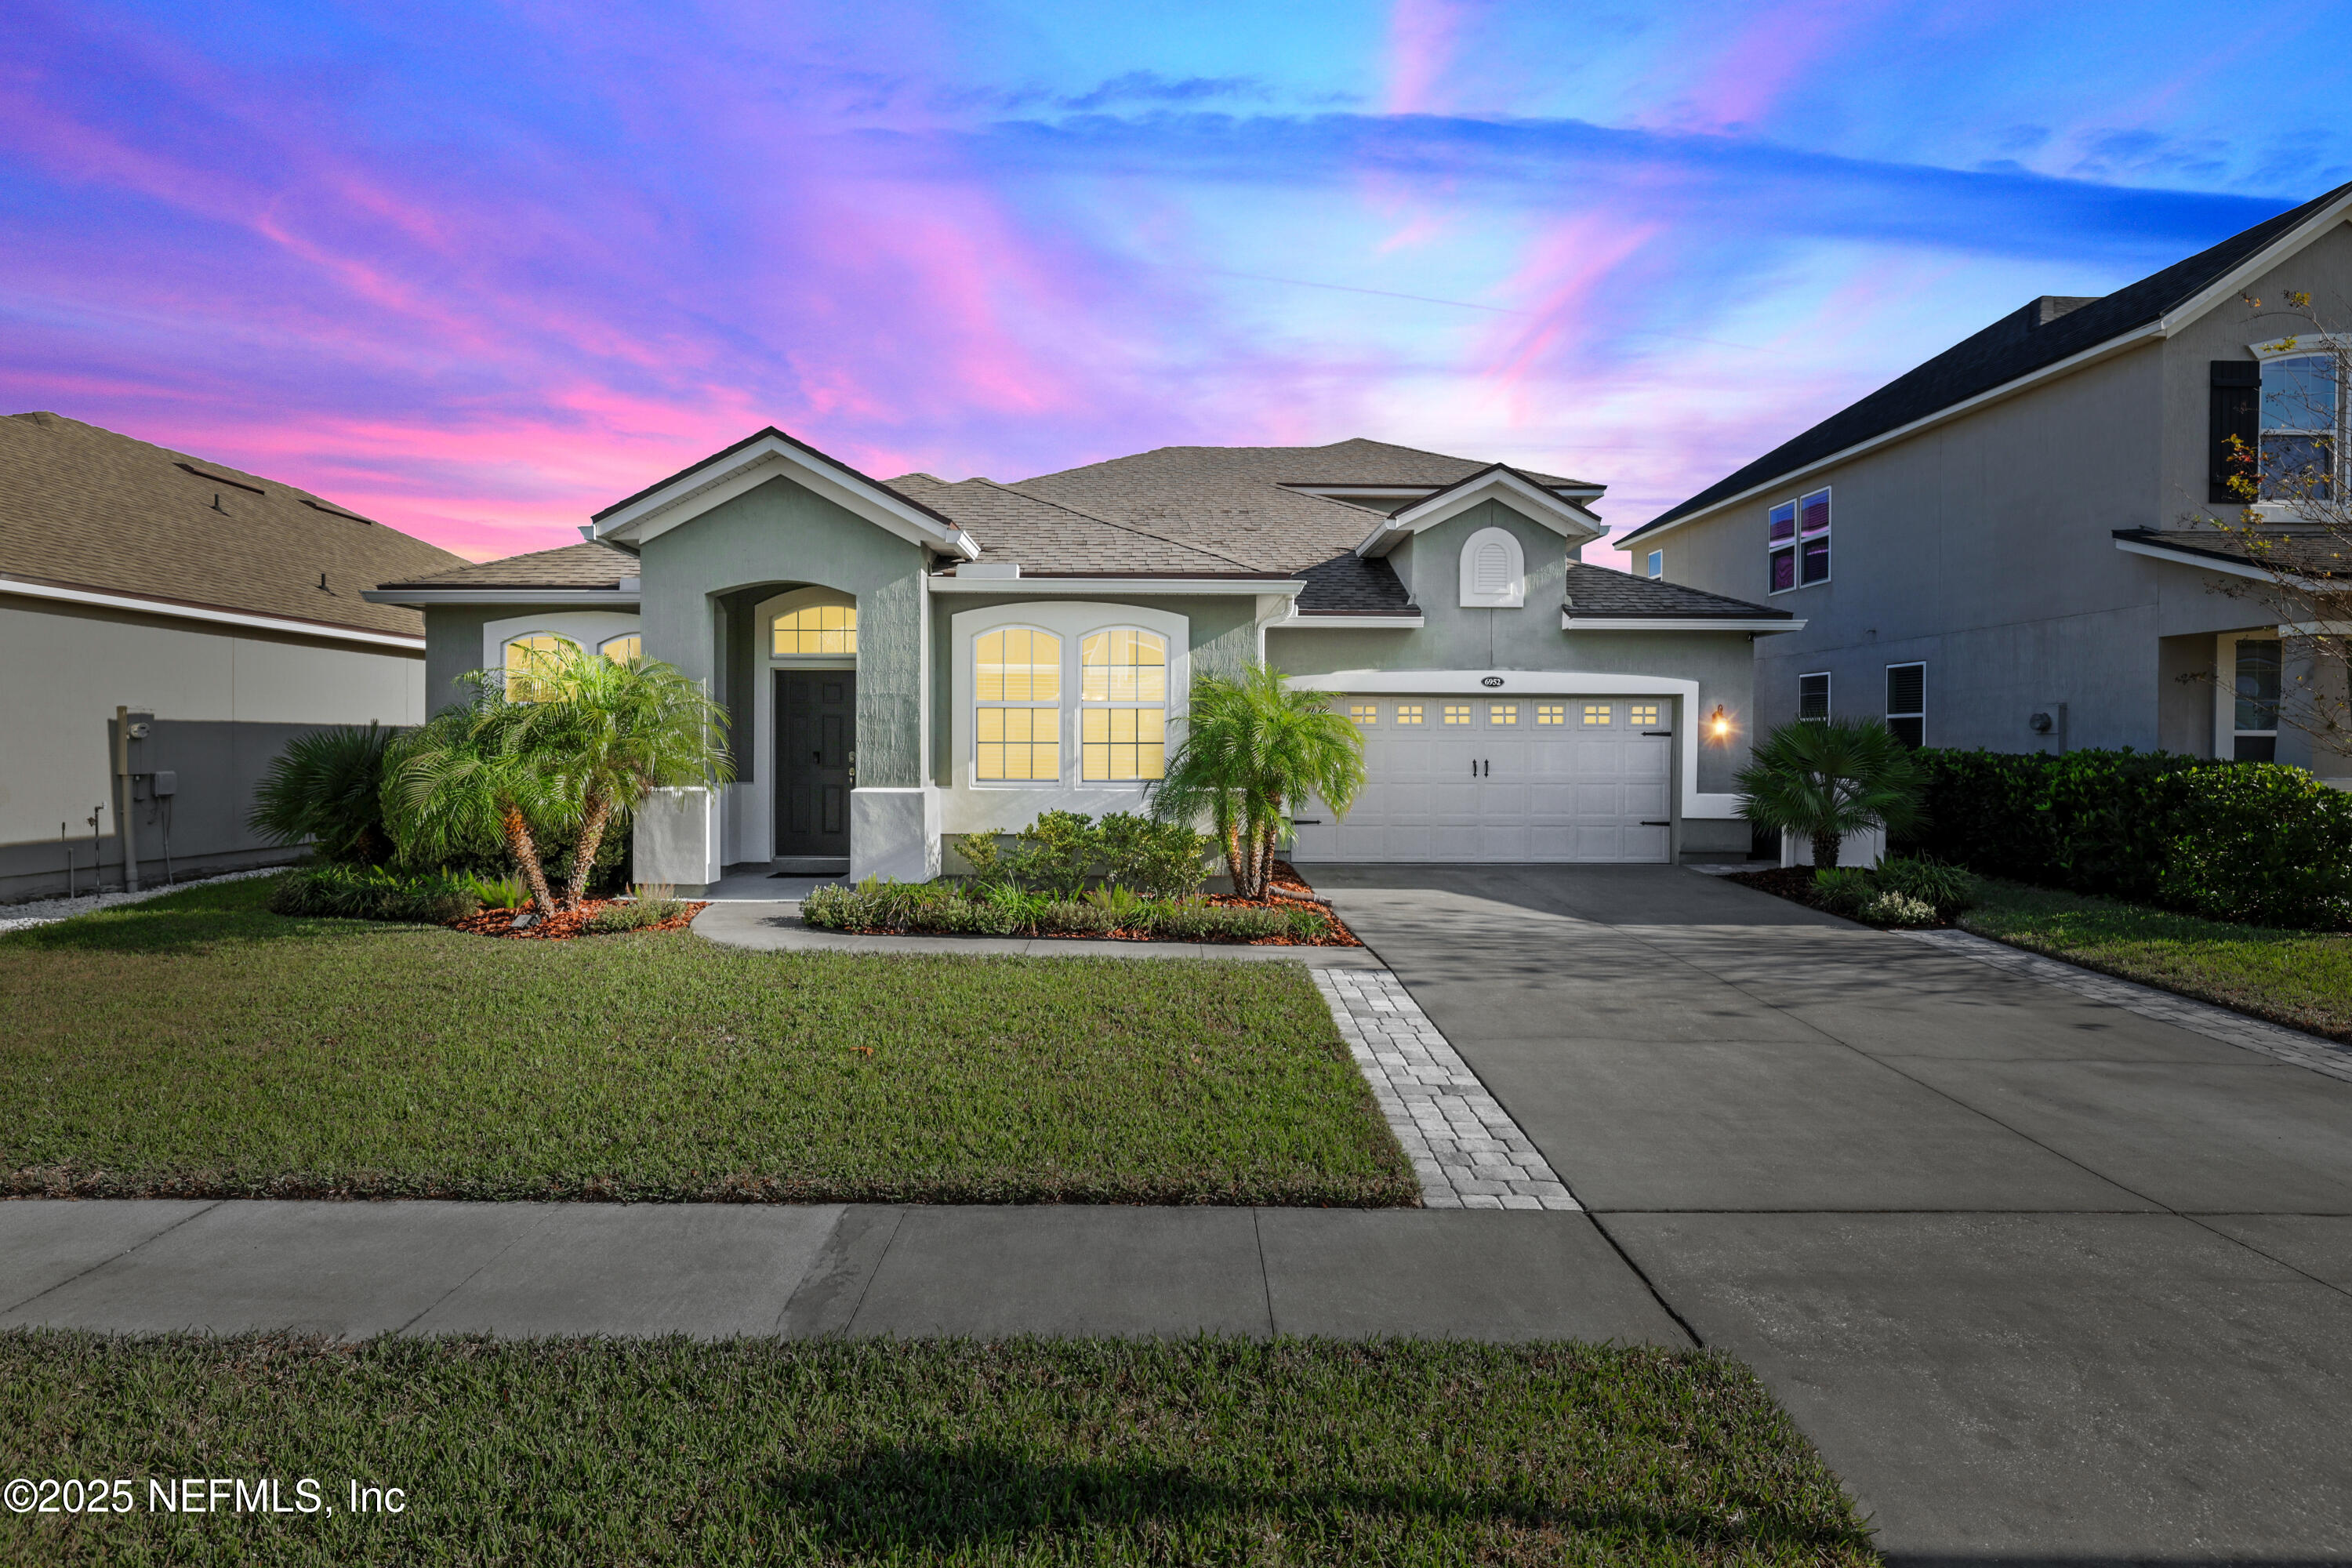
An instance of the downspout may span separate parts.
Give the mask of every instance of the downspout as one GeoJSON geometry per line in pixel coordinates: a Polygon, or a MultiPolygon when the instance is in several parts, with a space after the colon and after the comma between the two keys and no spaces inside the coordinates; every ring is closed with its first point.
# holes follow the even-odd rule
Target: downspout
{"type": "Polygon", "coordinates": [[[128,707],[117,706],[114,727],[114,771],[116,778],[118,835],[123,855],[124,891],[134,893],[140,890],[136,849],[134,787],[129,759],[130,726],[128,707]]]}

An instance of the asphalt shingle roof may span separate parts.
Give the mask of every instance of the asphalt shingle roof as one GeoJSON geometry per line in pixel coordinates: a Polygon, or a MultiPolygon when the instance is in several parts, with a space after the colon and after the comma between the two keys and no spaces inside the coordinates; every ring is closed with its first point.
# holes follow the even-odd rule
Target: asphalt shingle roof
{"type": "Polygon", "coordinates": [[[604,543],[590,542],[488,562],[467,563],[445,572],[380,584],[384,589],[475,590],[513,588],[549,588],[614,589],[623,578],[640,575],[637,556],[604,543]]]}
{"type": "Polygon", "coordinates": [[[2108,295],[2091,299],[2042,297],[2000,320],[1669,510],[1620,542],[1630,542],[1649,530],[1703,510],[1713,504],[2145,326],[2198,294],[2308,217],[2352,191],[2348,183],[2108,295]]]}
{"type": "Polygon", "coordinates": [[[0,416],[0,574],[121,595],[401,635],[422,636],[422,616],[409,607],[368,603],[358,595],[383,580],[461,567],[464,559],[295,487],[47,412],[0,416]]]}
{"type": "Polygon", "coordinates": [[[1572,616],[1613,618],[1793,618],[1792,612],[1769,607],[1683,585],[1584,563],[1570,563],[1566,578],[1566,607],[1572,616]]]}

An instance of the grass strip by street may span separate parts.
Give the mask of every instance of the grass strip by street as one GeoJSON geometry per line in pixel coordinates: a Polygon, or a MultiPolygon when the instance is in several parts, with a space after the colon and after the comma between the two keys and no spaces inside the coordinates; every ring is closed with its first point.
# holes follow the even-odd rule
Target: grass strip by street
{"type": "Polygon", "coordinates": [[[1288,963],[741,952],[681,931],[548,943],[488,942],[446,930],[270,914],[266,880],[205,887],[0,938],[0,1190],[9,1194],[796,1201],[1199,1203],[1388,1205],[1417,1203],[1413,1176],[1307,973],[1288,963]]]}
{"type": "Polygon", "coordinates": [[[154,1338],[20,1331],[0,1336],[0,1476],[134,1477],[138,1509],[127,1514],[0,1516],[0,1559],[27,1563],[1873,1563],[1853,1502],[1749,1371],[1712,1353],[1596,1346],[1201,1339],[1180,1342],[527,1342],[154,1338]],[[149,1512],[148,1478],[278,1476],[289,1510],[299,1477],[315,1478],[334,1515],[149,1512]],[[405,1512],[351,1514],[349,1481],[403,1490],[405,1512]]]}
{"type": "Polygon", "coordinates": [[[2092,969],[2221,1005],[2278,1024],[2339,1040],[2352,1041],[2352,936],[2273,929],[2221,921],[2125,902],[1989,879],[1982,880],[1981,902],[1957,921],[1965,930],[2092,969]]]}

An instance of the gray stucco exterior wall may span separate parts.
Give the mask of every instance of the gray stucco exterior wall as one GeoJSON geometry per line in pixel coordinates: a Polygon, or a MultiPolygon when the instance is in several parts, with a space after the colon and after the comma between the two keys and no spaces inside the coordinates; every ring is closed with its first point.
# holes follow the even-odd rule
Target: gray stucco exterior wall
{"type": "MultiPolygon", "coordinates": [[[[924,584],[929,552],[780,476],[643,543],[641,616],[645,655],[712,684],[723,700],[742,702],[749,693],[730,693],[719,636],[719,598],[740,589],[820,585],[855,595],[858,607],[857,763],[860,786],[914,786],[922,783],[924,584]]],[[[747,634],[734,629],[730,643],[747,634]]]]}
{"type": "Polygon", "coordinates": [[[424,609],[427,644],[425,706],[428,716],[468,698],[470,693],[458,678],[482,666],[483,628],[488,623],[520,614],[522,605],[430,605],[424,609]]]}

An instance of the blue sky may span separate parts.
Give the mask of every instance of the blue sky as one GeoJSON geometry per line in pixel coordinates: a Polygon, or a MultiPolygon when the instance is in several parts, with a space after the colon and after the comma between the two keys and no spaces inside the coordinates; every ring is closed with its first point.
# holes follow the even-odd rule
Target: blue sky
{"type": "Polygon", "coordinates": [[[58,411],[297,482],[476,556],[562,543],[589,511],[770,421],[874,472],[1015,478],[1167,443],[1315,443],[1363,435],[1604,480],[1612,524],[1632,526],[2035,294],[2105,292],[2352,176],[2352,8],[1832,5],[1624,6],[1401,0],[1397,5],[130,5],[17,0],[0,111],[0,403],[58,411]]]}

